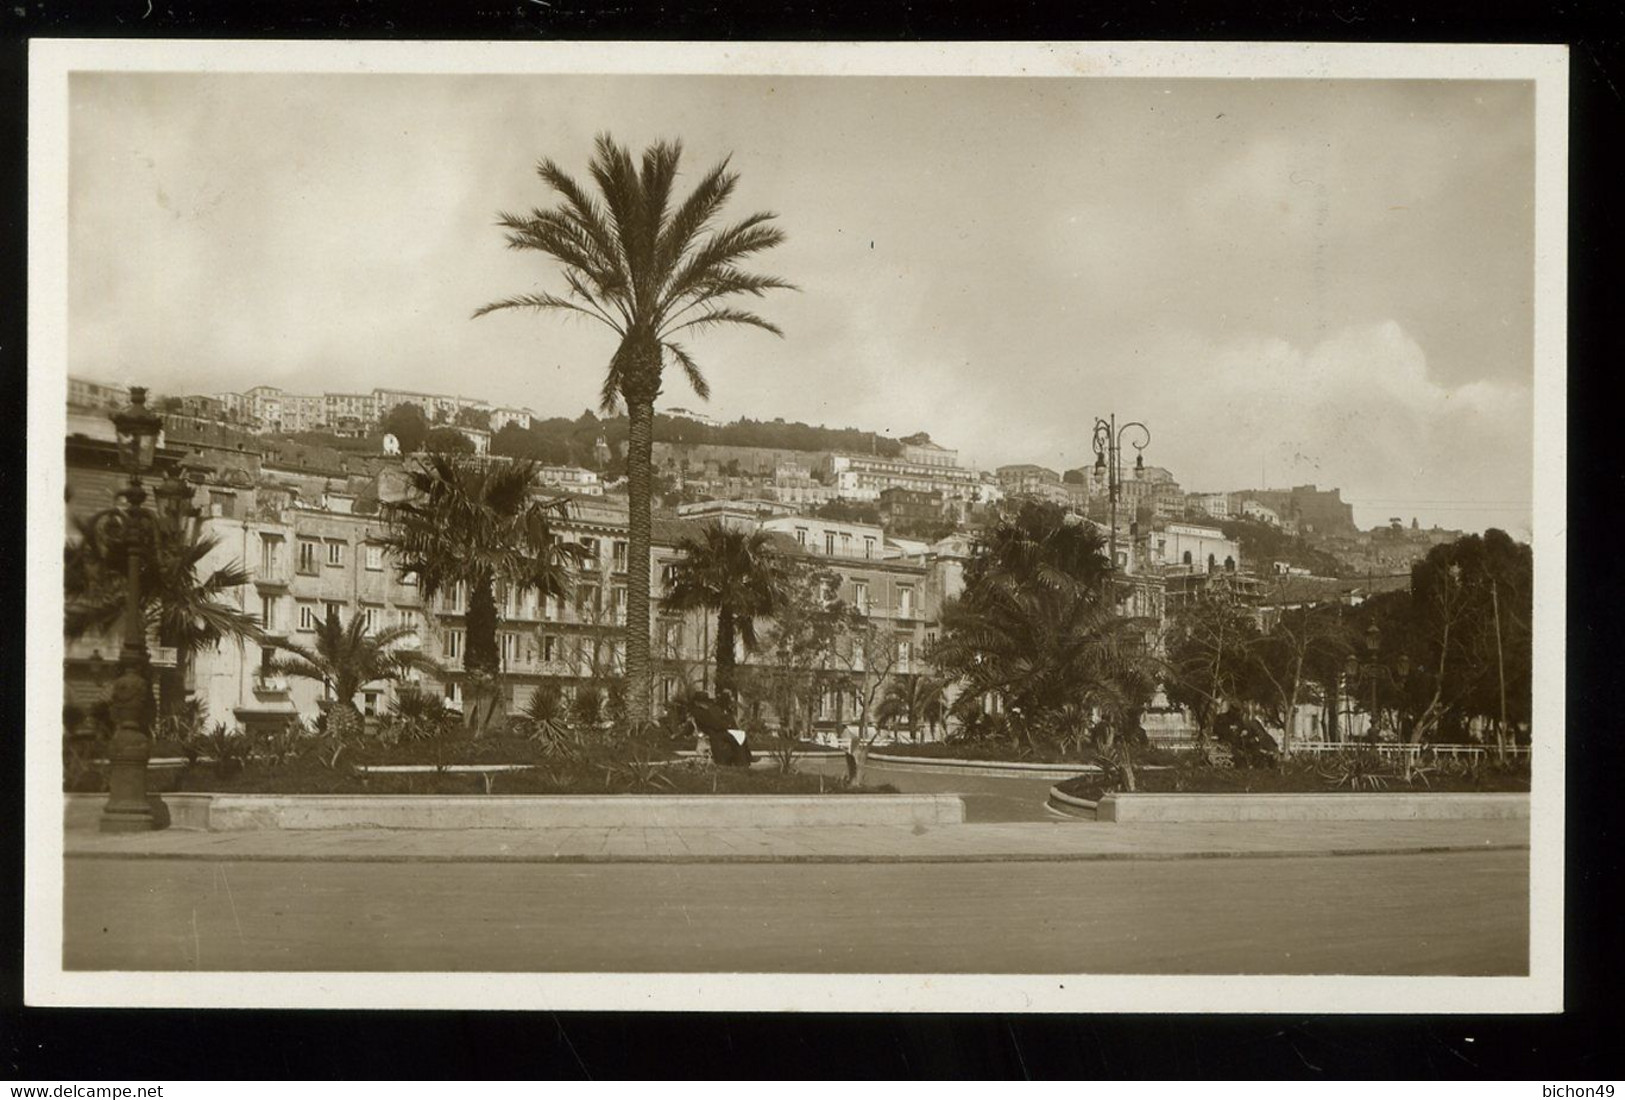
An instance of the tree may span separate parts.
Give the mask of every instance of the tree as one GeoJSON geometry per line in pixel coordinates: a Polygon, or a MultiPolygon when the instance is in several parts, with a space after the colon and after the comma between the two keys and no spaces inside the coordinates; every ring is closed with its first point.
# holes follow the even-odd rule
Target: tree
{"type": "Polygon", "coordinates": [[[1257,699],[1257,669],[1254,650],[1261,634],[1252,613],[1227,591],[1208,591],[1191,599],[1174,614],[1165,638],[1166,686],[1170,700],[1195,714],[1200,737],[1213,736],[1217,716],[1229,707],[1257,699]]]}
{"type": "Polygon", "coordinates": [[[749,668],[749,683],[777,714],[780,736],[779,756],[782,769],[790,770],[796,740],[811,734],[817,701],[840,675],[834,668],[837,643],[842,635],[845,607],[829,595],[841,585],[839,573],[803,565],[792,569],[761,648],[769,660],[749,668]]]}
{"type": "Polygon", "coordinates": [[[274,658],[268,666],[271,671],[320,682],[329,705],[327,713],[327,733],[341,740],[361,734],[365,722],[353,699],[369,683],[404,681],[415,670],[436,672],[439,667],[415,649],[394,647],[415,631],[410,627],[391,627],[369,634],[363,615],[353,615],[348,626],[342,624],[337,609],[330,606],[310,645],[283,642],[277,644],[291,656],[274,658]]]}
{"type": "Polygon", "coordinates": [[[396,436],[402,454],[414,453],[422,448],[431,428],[429,421],[422,408],[415,403],[407,402],[395,405],[380,421],[380,431],[396,436]]]}
{"type": "Polygon", "coordinates": [[[455,426],[485,430],[489,430],[490,424],[490,411],[486,409],[480,409],[468,406],[462,406],[457,409],[453,422],[455,426]]]}
{"type": "MultiPolygon", "coordinates": [[[[1299,703],[1318,700],[1328,711],[1334,703],[1331,693],[1316,690],[1329,677],[1336,677],[1348,652],[1349,632],[1337,607],[1305,603],[1277,613],[1267,630],[1254,642],[1253,662],[1267,697],[1266,706],[1283,732],[1282,750],[1290,754],[1297,731],[1297,710],[1299,703]]],[[[1278,601],[1292,598],[1292,582],[1288,578],[1279,585],[1273,598],[1278,601]]]]}
{"type": "Polygon", "coordinates": [[[685,537],[677,545],[680,558],[674,565],[663,605],[677,611],[703,610],[715,612],[717,619],[715,646],[718,691],[735,690],[736,650],[741,643],[748,653],[757,649],[756,619],[773,616],[783,602],[791,579],[788,561],[773,547],[771,534],[763,531],[747,531],[717,523],[708,524],[698,537],[685,537]]]}
{"type": "MultiPolygon", "coordinates": [[[[177,665],[159,673],[159,713],[166,717],[176,714],[184,701],[186,670],[197,654],[226,640],[257,643],[264,639],[257,620],[230,601],[230,594],[248,584],[252,576],[235,560],[203,573],[203,564],[221,545],[219,537],[203,532],[201,520],[193,519],[179,531],[159,525],[142,555],[141,591],[143,616],[160,645],[176,649],[177,665]]],[[[107,630],[122,619],[126,607],[127,554],[121,538],[97,538],[87,522],[75,519],[75,537],[65,548],[66,635],[75,638],[93,630],[107,630]]]]}
{"type": "Polygon", "coordinates": [[[917,739],[919,728],[923,723],[928,732],[934,732],[946,717],[945,686],[937,678],[921,673],[909,673],[895,678],[888,686],[877,711],[877,719],[882,722],[900,722],[913,739],[917,739]]]}
{"type": "Polygon", "coordinates": [[[473,455],[476,450],[474,443],[462,432],[453,427],[435,427],[424,436],[423,449],[431,453],[461,455],[473,455]]]}
{"type": "Polygon", "coordinates": [[[511,247],[539,252],[559,263],[569,291],[563,296],[546,291],[519,295],[481,306],[475,317],[503,309],[566,310],[602,323],[615,334],[617,344],[604,377],[600,407],[608,414],[623,400],[628,413],[629,559],[627,669],[629,712],[639,727],[651,718],[653,668],[650,661],[650,589],[652,434],[655,401],[661,392],[664,365],[680,368],[698,397],[707,399],[710,387],[678,335],[724,325],[749,325],[782,335],[778,327],[756,314],[727,303],[741,295],[762,296],[767,290],[791,287],[784,280],[744,271],[738,264],[783,242],[770,213],[757,213],[727,227],[714,224],[738,184],[725,159],[706,173],[682,202],[671,203],[682,148],[675,142],[654,144],[644,152],[641,166],[607,134],[599,136],[589,170],[598,193],[596,197],[549,159],[538,165],[539,177],[564,200],[552,209],[498,215],[511,247]]]}
{"type": "Polygon", "coordinates": [[[1080,743],[1095,716],[1114,729],[1130,730],[1155,686],[1137,623],[1116,613],[1104,590],[1110,572],[1101,535],[1093,526],[1068,520],[1058,506],[1031,501],[978,536],[965,572],[966,592],[944,610],[942,638],[929,656],[943,678],[963,687],[952,709],[963,720],[986,709],[1002,710],[1008,732],[1035,748],[1040,740],[1080,743]]]}
{"type": "Polygon", "coordinates": [[[466,700],[465,719],[476,735],[505,720],[506,711],[497,682],[501,664],[496,632],[498,586],[535,590],[541,597],[566,595],[574,552],[555,537],[552,524],[564,515],[562,501],[536,499],[537,473],[535,464],[520,460],[503,463],[433,452],[407,468],[408,494],[402,501],[384,503],[383,516],[390,529],[382,542],[405,574],[416,577],[425,600],[461,584],[468,590],[465,667],[471,689],[466,700]]]}

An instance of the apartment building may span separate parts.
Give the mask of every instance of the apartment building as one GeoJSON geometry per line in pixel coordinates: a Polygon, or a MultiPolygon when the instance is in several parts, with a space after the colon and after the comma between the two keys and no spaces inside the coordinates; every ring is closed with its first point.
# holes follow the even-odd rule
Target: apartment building
{"type": "Polygon", "coordinates": [[[831,456],[830,465],[839,499],[877,502],[881,491],[888,488],[902,488],[923,492],[940,491],[945,501],[969,505],[989,502],[980,474],[972,468],[931,464],[911,461],[905,457],[891,458],[874,455],[836,454],[831,456]]]}
{"type": "Polygon", "coordinates": [[[72,408],[95,410],[113,410],[129,404],[129,386],[122,383],[107,383],[74,376],[68,376],[68,405],[72,408]]]}

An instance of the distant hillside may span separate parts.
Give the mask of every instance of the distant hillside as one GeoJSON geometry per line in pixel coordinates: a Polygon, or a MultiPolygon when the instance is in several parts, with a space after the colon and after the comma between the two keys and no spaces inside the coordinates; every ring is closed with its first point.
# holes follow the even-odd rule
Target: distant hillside
{"type": "Polygon", "coordinates": [[[901,454],[901,444],[895,440],[855,428],[831,428],[781,420],[763,421],[743,419],[722,426],[710,426],[685,418],[656,414],[654,428],[654,441],[670,443],[692,443],[805,451],[848,451],[879,454],[890,458],[901,454]]]}
{"type": "Polygon", "coordinates": [[[1343,575],[1346,571],[1339,559],[1330,553],[1312,546],[1300,537],[1289,534],[1276,527],[1250,519],[1234,519],[1221,522],[1225,537],[1239,541],[1243,560],[1263,572],[1270,562],[1281,561],[1297,567],[1309,569],[1313,575],[1331,577],[1343,575]]]}
{"type": "MultiPolygon", "coordinates": [[[[710,426],[682,417],[673,417],[656,413],[652,436],[656,443],[706,444],[813,452],[850,451],[895,456],[902,452],[898,441],[854,428],[834,429],[797,422],[741,420],[723,426],[710,426]]],[[[616,473],[623,466],[628,427],[625,417],[601,418],[589,410],[573,420],[560,417],[534,420],[529,430],[510,423],[494,436],[491,449],[495,454],[534,458],[548,463],[573,465],[616,473]],[[608,456],[596,446],[601,438],[606,444],[608,456]]]]}

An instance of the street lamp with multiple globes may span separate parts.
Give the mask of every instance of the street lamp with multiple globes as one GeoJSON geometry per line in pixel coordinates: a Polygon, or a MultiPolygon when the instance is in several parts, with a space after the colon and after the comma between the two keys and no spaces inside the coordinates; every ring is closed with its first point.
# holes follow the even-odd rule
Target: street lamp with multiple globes
{"type": "Polygon", "coordinates": [[[1110,576],[1114,576],[1117,568],[1116,546],[1117,526],[1117,508],[1122,483],[1121,448],[1124,436],[1133,428],[1143,439],[1129,441],[1136,451],[1135,468],[1137,472],[1144,470],[1143,451],[1151,442],[1151,432],[1143,423],[1132,421],[1118,426],[1114,412],[1109,419],[1097,418],[1093,427],[1092,445],[1097,457],[1094,471],[1106,473],[1110,513],[1109,544],[1110,576]]]}
{"type": "Polygon", "coordinates": [[[102,832],[146,831],[158,827],[145,790],[154,704],[142,597],[143,561],[151,554],[155,563],[161,546],[159,523],[179,524],[192,491],[171,473],[156,490],[163,516],[142,507],[147,495],[141,477],[153,468],[163,419],[147,407],[145,387],[131,387],[129,405],[110,415],[115,427],[120,465],[129,475],[128,485],[117,494],[124,506],[105,509],[89,519],[86,536],[96,541],[103,560],[116,561],[122,553],[126,574],[124,633],[119,659],[120,674],[111,686],[109,712],[114,726],[110,746],[110,795],[101,820],[102,832]]]}
{"type": "Polygon", "coordinates": [[[1378,738],[1379,725],[1378,688],[1380,683],[1385,681],[1402,695],[1410,674],[1410,659],[1408,654],[1401,654],[1392,669],[1380,660],[1381,631],[1373,621],[1365,632],[1365,659],[1361,658],[1356,652],[1350,652],[1345,663],[1345,676],[1352,685],[1362,679],[1369,683],[1371,692],[1368,732],[1368,741],[1374,745],[1378,738]]]}

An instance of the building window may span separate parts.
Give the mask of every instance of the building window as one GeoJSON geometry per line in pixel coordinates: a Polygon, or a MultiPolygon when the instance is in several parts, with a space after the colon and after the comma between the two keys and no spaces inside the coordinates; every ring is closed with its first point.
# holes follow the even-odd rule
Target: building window
{"type": "Polygon", "coordinates": [[[807,543],[808,529],[799,527],[795,529],[795,535],[798,545],[805,546],[807,543]]]}
{"type": "Polygon", "coordinates": [[[373,691],[363,692],[363,715],[370,717],[375,717],[378,713],[379,693],[373,691]]]}
{"type": "Polygon", "coordinates": [[[614,586],[612,590],[612,607],[613,621],[620,624],[625,620],[627,605],[627,588],[623,586],[614,586]]]}
{"type": "Polygon", "coordinates": [[[210,491],[210,514],[217,517],[230,518],[235,518],[236,512],[236,494],[231,492],[217,491],[210,491]]]}
{"type": "Polygon", "coordinates": [[[341,602],[331,601],[324,602],[324,618],[331,617],[342,623],[342,614],[344,606],[341,602]]]}
{"type": "Polygon", "coordinates": [[[272,596],[261,596],[260,627],[268,633],[274,632],[277,626],[276,607],[276,598],[272,596]]]}
{"type": "Polygon", "coordinates": [[[852,538],[849,532],[840,532],[841,548],[841,552],[843,556],[851,556],[851,548],[852,538]]]}
{"type": "Polygon", "coordinates": [[[464,586],[461,581],[441,591],[441,607],[443,611],[451,613],[461,613],[463,609],[464,586]]]}
{"type": "Polygon", "coordinates": [[[416,574],[403,571],[397,574],[398,583],[403,586],[412,587],[417,586],[418,582],[416,574]]]}
{"type": "Polygon", "coordinates": [[[835,552],[835,533],[827,530],[824,534],[824,552],[828,555],[833,555],[835,552]]]}
{"type": "Polygon", "coordinates": [[[616,540],[612,543],[613,565],[614,571],[623,573],[627,571],[629,557],[628,552],[629,548],[627,542],[623,540],[616,540]]]}
{"type": "Polygon", "coordinates": [[[864,557],[867,559],[873,559],[875,550],[876,540],[871,536],[864,537],[864,557]]]}
{"type": "Polygon", "coordinates": [[[297,570],[301,573],[312,574],[317,573],[318,547],[318,541],[309,539],[299,539],[297,570]]]}
{"type": "Polygon", "coordinates": [[[865,581],[854,581],[854,602],[859,611],[867,614],[869,610],[869,583],[865,581]]]}
{"type": "Polygon", "coordinates": [[[381,608],[371,605],[363,605],[361,609],[364,634],[375,634],[378,629],[381,608]]]}
{"type": "Polygon", "coordinates": [[[542,640],[542,660],[547,663],[557,660],[560,654],[559,638],[554,635],[543,635],[542,640]]]}
{"type": "Polygon", "coordinates": [[[505,632],[500,635],[501,659],[504,665],[512,664],[517,662],[518,652],[519,635],[511,632],[505,632]]]}
{"type": "Polygon", "coordinates": [[[898,640],[897,645],[897,663],[899,672],[906,673],[911,672],[912,650],[912,642],[908,640],[898,640]]]}
{"type": "Polygon", "coordinates": [[[579,542],[587,565],[596,568],[599,554],[599,540],[591,537],[585,537],[579,542]]]}
{"type": "Polygon", "coordinates": [[[260,538],[261,548],[260,570],[262,575],[270,577],[276,576],[280,571],[280,563],[284,539],[278,535],[261,534],[260,538]]]}
{"type": "Polygon", "coordinates": [[[327,566],[342,567],[344,560],[344,553],[345,542],[337,540],[328,540],[326,544],[326,562],[327,566]]]}
{"type": "Polygon", "coordinates": [[[1182,559],[1182,564],[1188,566],[1192,564],[1192,554],[1189,550],[1183,552],[1182,559]]]}
{"type": "Polygon", "coordinates": [[[913,587],[904,585],[898,587],[897,605],[898,613],[901,617],[912,617],[914,611],[913,598],[913,587]]]}
{"type": "Polygon", "coordinates": [[[464,632],[460,629],[451,629],[446,632],[444,650],[445,657],[449,660],[459,660],[462,656],[464,637],[464,632]]]}
{"type": "Polygon", "coordinates": [[[298,629],[302,632],[314,632],[318,626],[315,603],[300,602],[298,606],[298,629]]]}
{"type": "Polygon", "coordinates": [[[589,614],[595,614],[601,609],[600,590],[599,586],[595,584],[582,584],[577,588],[575,609],[578,616],[585,616],[589,614]]]}
{"type": "Polygon", "coordinates": [[[676,691],[676,680],[672,677],[662,677],[660,697],[662,703],[667,705],[671,701],[676,691]]]}
{"type": "Polygon", "coordinates": [[[381,571],[383,567],[383,546],[368,543],[364,548],[365,559],[365,568],[370,571],[381,571]]]}

